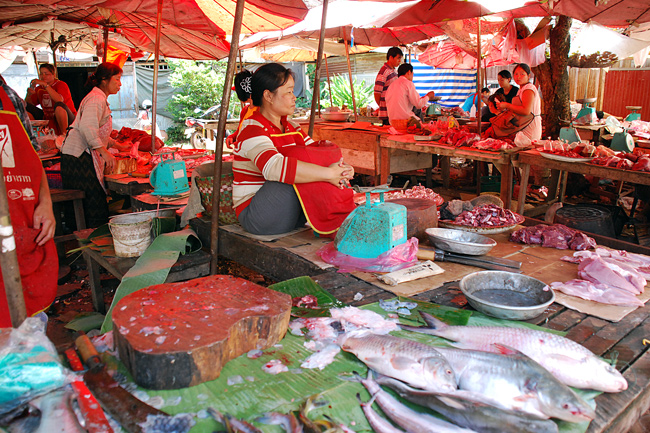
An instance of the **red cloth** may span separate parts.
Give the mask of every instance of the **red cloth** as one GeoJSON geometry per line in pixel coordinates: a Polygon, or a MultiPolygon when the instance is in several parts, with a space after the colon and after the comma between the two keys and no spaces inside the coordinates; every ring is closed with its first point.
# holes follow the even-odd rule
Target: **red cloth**
{"type": "MultiPolygon", "coordinates": [[[[50,241],[40,248],[34,241],[39,231],[33,228],[34,211],[38,203],[38,197],[43,174],[42,164],[31,143],[23,125],[5,91],[0,86],[0,97],[3,109],[0,113],[0,147],[6,187],[8,205],[13,229],[24,296],[28,315],[33,315],[45,309],[54,301],[57,290],[58,268],[58,258],[54,241],[50,241]]],[[[0,278],[0,327],[11,327],[11,322],[3,280],[0,278]]]]}
{"type": "MultiPolygon", "coordinates": [[[[56,122],[54,111],[54,103],[46,89],[38,85],[28,102],[34,105],[40,105],[44,115],[44,120],[49,120],[49,127],[55,129],[60,134],[66,133],[63,131],[58,131],[58,125],[56,122]]],[[[63,101],[70,109],[75,116],[77,112],[75,108],[68,85],[64,81],[57,80],[50,86],[63,97],[63,101]]]]}
{"type": "MultiPolygon", "coordinates": [[[[308,222],[316,233],[324,237],[334,237],[344,220],[356,207],[353,198],[353,190],[348,188],[341,189],[328,182],[312,182],[308,183],[293,184],[308,222]]],[[[307,146],[293,146],[280,149],[280,153],[298,160],[323,166],[328,166],[340,160],[342,156],[341,150],[335,144],[328,141],[320,141],[307,146]]]]}

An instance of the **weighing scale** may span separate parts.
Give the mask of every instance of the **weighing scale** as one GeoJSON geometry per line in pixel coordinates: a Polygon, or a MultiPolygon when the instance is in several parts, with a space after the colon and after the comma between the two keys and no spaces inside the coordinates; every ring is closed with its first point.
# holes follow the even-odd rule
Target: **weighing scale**
{"type": "Polygon", "coordinates": [[[439,96],[434,96],[434,97],[427,109],[426,114],[428,116],[438,116],[442,114],[442,108],[439,104],[435,103],[443,98],[439,96]]]}
{"type": "Polygon", "coordinates": [[[393,203],[384,203],[384,193],[388,190],[373,190],[366,192],[366,205],[357,207],[343,222],[335,238],[334,242],[338,251],[344,254],[359,258],[376,258],[383,253],[407,241],[407,210],[405,206],[393,203]],[[378,203],[372,203],[371,192],[380,192],[380,199],[378,203]]]}
{"type": "MultiPolygon", "coordinates": [[[[561,128],[559,134],[559,140],[569,143],[582,142],[576,129],[573,125],[573,121],[569,121],[569,126],[561,128]]],[[[564,118],[563,120],[565,123],[566,121],[564,118]]]]}
{"type": "Polygon", "coordinates": [[[169,151],[156,154],[161,157],[161,162],[156,165],[150,175],[150,183],[154,188],[153,195],[160,196],[175,196],[189,191],[189,186],[187,176],[186,165],[184,161],[179,161],[174,159],[174,155],[177,151],[169,151]],[[162,155],[167,155],[172,154],[171,159],[164,160],[162,155]]]}
{"type": "Polygon", "coordinates": [[[582,107],[578,113],[576,117],[576,122],[580,124],[588,124],[597,123],[598,119],[596,113],[596,109],[591,105],[597,101],[597,98],[585,98],[576,100],[576,102],[582,104],[582,107]]]}
{"type": "Polygon", "coordinates": [[[636,120],[640,120],[640,110],[643,108],[640,106],[626,106],[627,111],[628,110],[632,112],[626,116],[625,120],[630,122],[636,120]]]}
{"type": "Polygon", "coordinates": [[[633,137],[626,131],[628,130],[624,128],[622,132],[614,132],[610,147],[613,150],[617,151],[621,151],[630,153],[633,152],[635,145],[633,137]]]}

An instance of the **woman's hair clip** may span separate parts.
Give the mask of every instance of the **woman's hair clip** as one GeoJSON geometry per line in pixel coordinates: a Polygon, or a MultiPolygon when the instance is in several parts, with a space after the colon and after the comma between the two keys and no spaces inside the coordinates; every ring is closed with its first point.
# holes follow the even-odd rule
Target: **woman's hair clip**
{"type": "Polygon", "coordinates": [[[251,85],[251,81],[252,77],[250,76],[249,76],[245,78],[240,82],[240,86],[242,89],[243,90],[249,94],[253,93],[252,92],[251,85]]]}

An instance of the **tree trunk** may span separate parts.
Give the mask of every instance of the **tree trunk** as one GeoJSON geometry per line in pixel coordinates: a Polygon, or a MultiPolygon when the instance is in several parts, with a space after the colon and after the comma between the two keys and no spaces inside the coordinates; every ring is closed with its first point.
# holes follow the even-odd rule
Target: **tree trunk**
{"type": "Polygon", "coordinates": [[[543,136],[557,138],[562,125],[560,119],[570,119],[569,80],[567,67],[570,47],[570,36],[569,31],[572,21],[571,17],[559,16],[555,24],[550,31],[549,39],[550,43],[550,57],[542,64],[532,69],[538,80],[541,90],[544,115],[544,131],[543,136]]]}

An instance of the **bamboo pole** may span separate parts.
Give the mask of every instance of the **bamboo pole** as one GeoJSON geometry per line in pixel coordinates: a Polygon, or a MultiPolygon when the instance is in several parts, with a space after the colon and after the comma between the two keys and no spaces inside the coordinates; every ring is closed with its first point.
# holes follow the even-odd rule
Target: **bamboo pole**
{"type": "Polygon", "coordinates": [[[353,105],[354,114],[355,122],[358,120],[358,115],[356,107],[355,93],[354,91],[352,75],[351,68],[349,53],[349,42],[347,41],[343,41],[345,42],[346,54],[347,65],[348,69],[350,86],[353,105]]]}
{"type": "Polygon", "coordinates": [[[324,0],[322,7],[321,28],[320,28],[316,67],[314,77],[314,91],[312,97],[312,101],[308,133],[309,137],[313,135],[314,124],[315,120],[316,110],[320,87],[320,76],[321,60],[323,56],[324,42],[324,35],[326,24],[328,4],[330,0],[324,0]]]}
{"type": "Polygon", "coordinates": [[[221,182],[222,164],[222,158],[227,117],[233,79],[236,66],[236,59],[239,48],[239,43],[245,0],[237,0],[234,19],[231,43],[225,80],[224,91],[221,102],[221,107],[219,111],[219,118],[216,141],[215,158],[215,163],[213,177],[213,182],[211,226],[211,241],[210,246],[211,258],[210,271],[213,276],[218,273],[218,249],[219,209],[221,182]]]}
{"type": "Polygon", "coordinates": [[[155,42],[154,67],[153,76],[152,99],[151,133],[151,148],[153,153],[156,149],[156,137],[157,129],[156,124],[157,110],[157,95],[158,73],[159,66],[160,44],[160,40],[162,21],[162,16],[163,0],[158,0],[157,11],[156,37],[155,42]]]}
{"type": "Polygon", "coordinates": [[[328,68],[327,55],[324,56],[325,63],[327,80],[329,93],[330,106],[333,106],[330,78],[328,68]]]}
{"type": "Polygon", "coordinates": [[[15,240],[9,210],[5,183],[1,160],[0,161],[0,243],[1,247],[0,254],[0,269],[2,269],[2,275],[12,326],[16,328],[21,325],[27,316],[17,257],[15,240]]]}
{"type": "Polygon", "coordinates": [[[476,108],[477,126],[477,130],[480,135],[481,130],[480,115],[481,99],[481,95],[480,91],[481,87],[481,38],[481,28],[480,17],[477,17],[477,68],[476,87],[477,101],[476,108]]]}

